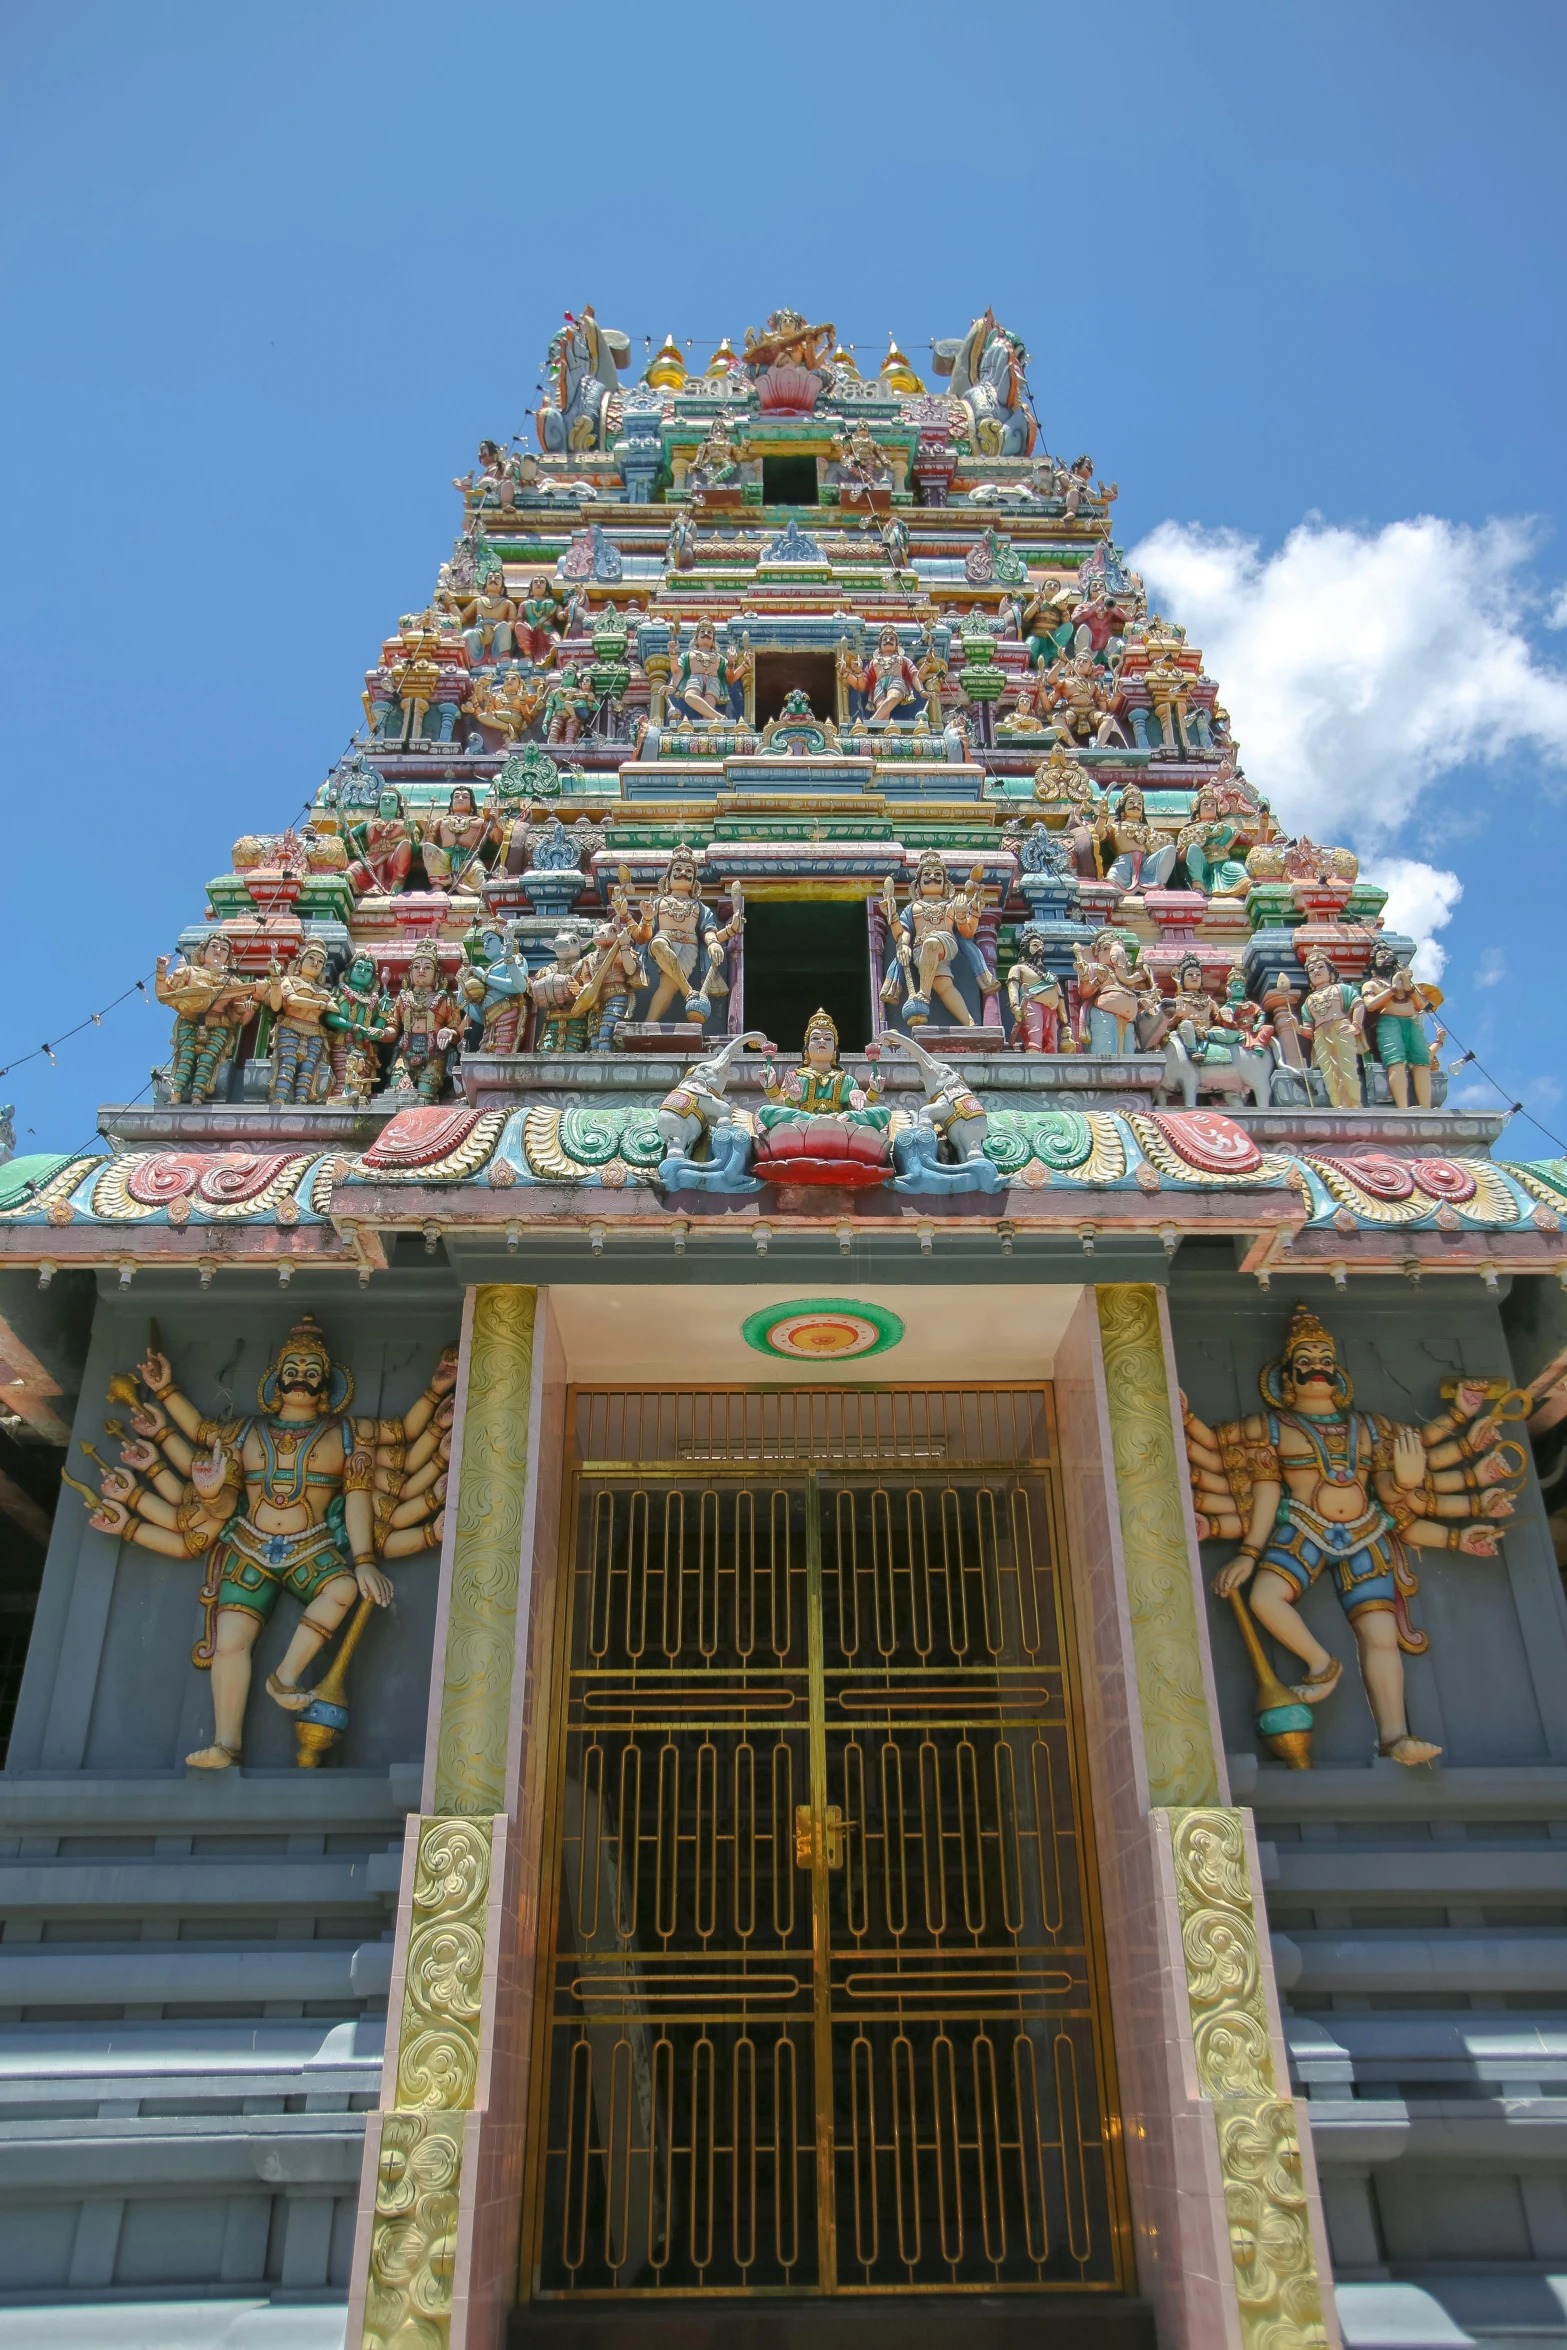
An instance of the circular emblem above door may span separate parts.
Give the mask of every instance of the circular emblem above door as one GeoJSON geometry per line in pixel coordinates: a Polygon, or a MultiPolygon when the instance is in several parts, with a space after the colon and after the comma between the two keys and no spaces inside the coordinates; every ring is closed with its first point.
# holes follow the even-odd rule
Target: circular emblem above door
{"type": "Polygon", "coordinates": [[[828,1362],[858,1359],[885,1352],[902,1341],[905,1326],[898,1316],[879,1307],[848,1299],[813,1298],[767,1307],[745,1318],[741,1333],[747,1344],[760,1352],[793,1361],[828,1362]]]}

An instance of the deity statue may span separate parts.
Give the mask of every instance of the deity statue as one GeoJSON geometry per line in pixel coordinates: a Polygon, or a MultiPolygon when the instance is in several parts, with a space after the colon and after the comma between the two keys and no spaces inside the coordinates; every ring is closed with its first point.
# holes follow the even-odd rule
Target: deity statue
{"type": "Polygon", "coordinates": [[[253,996],[276,1016],[271,1042],[270,1104],[277,1106],[319,1102],[326,1098],[332,1077],[327,1038],[321,1024],[333,1001],[333,990],[327,980],[328,953],[318,941],[307,940],[284,973],[273,957],[266,980],[253,983],[253,996]]]}
{"type": "MultiPolygon", "coordinates": [[[[644,1019],[656,1024],[679,996],[687,1020],[702,1023],[710,1016],[712,998],[729,992],[724,970],[726,946],[744,928],[743,893],[738,881],[731,884],[732,919],[722,926],[701,900],[697,865],[689,850],[680,847],[672,853],[659,893],[628,924],[628,937],[643,950],[643,983],[654,990],[644,1019]],[[707,966],[698,977],[699,962],[707,966]]],[[[623,892],[630,878],[624,867],[619,876],[623,892]]]]}
{"type": "Polygon", "coordinates": [[[761,338],[748,326],[740,359],[757,380],[759,409],[763,415],[806,415],[812,413],[820,396],[832,386],[835,372],[826,358],[837,338],[833,323],[809,325],[799,311],[786,306],[768,315],[761,338]]]}
{"type": "Polygon", "coordinates": [[[1012,1050],[1053,1054],[1061,1050],[1065,1002],[1060,982],[1047,968],[1045,940],[1037,930],[1025,928],[1017,938],[1016,958],[1007,976],[1007,996],[1013,1017],[1012,1050]]]}
{"type": "Polygon", "coordinates": [[[869,1089],[861,1089],[840,1065],[838,1031],[827,1012],[818,1009],[808,1021],[800,1064],[779,1079],[769,1060],[765,1082],[766,1104],[758,1113],[758,1123],[765,1131],[812,1118],[838,1118],[886,1131],[892,1113],[879,1108],[880,1090],[873,1076],[869,1089]]]}
{"type": "Polygon", "coordinates": [[[1189,692],[1196,680],[1192,672],[1162,652],[1144,671],[1142,681],[1150,696],[1164,749],[1174,753],[1199,746],[1192,741],[1189,708],[1189,692]]]}
{"type": "Polygon", "coordinates": [[[593,694],[583,686],[579,669],[574,665],[567,665],[544,699],[545,742],[552,745],[572,744],[579,740],[585,727],[591,724],[595,708],[593,694]]]}
{"type": "Polygon", "coordinates": [[[481,851],[491,833],[491,818],[480,810],[473,789],[461,783],[450,791],[446,812],[421,826],[421,849],[429,886],[452,894],[477,892],[486,876],[481,851]]]}
{"type": "Polygon", "coordinates": [[[506,592],[503,572],[496,566],[460,608],[468,650],[474,663],[506,660],[514,656],[517,650],[514,624],[518,616],[517,606],[506,592]]]}
{"type": "Polygon", "coordinates": [[[1127,747],[1127,738],[1114,713],[1119,689],[1105,680],[1091,653],[1057,660],[1046,674],[1045,683],[1048,694],[1048,714],[1059,735],[1071,747],[1079,741],[1101,747],[1116,745],[1127,747]]]}
{"type": "Polygon", "coordinates": [[[896,511],[889,511],[880,524],[879,537],[884,556],[892,572],[897,576],[908,569],[909,535],[907,524],[896,511]]]}
{"type": "Polygon", "coordinates": [[[587,1024],[586,1050],[607,1051],[613,1047],[615,1027],[628,1017],[632,995],[643,985],[641,962],[633,934],[634,922],[622,890],[611,890],[611,919],[596,926],[589,951],[585,957],[586,973],[572,1005],[573,1014],[587,1024]]]}
{"type": "Polygon", "coordinates": [[[517,616],[515,639],[519,653],[537,664],[546,665],[551,658],[557,637],[562,633],[565,620],[564,601],[545,575],[538,574],[529,579],[526,595],[517,616]]]}
{"type": "Polygon", "coordinates": [[[889,625],[882,628],[873,660],[846,673],[862,693],[862,707],[872,723],[890,723],[906,708],[911,716],[921,700],[920,679],[914,664],[903,652],[897,629],[889,625]]]}
{"type": "Polygon", "coordinates": [[[1012,457],[1029,455],[1035,443],[1036,427],[1026,396],[1027,351],[1020,337],[1000,328],[988,307],[963,337],[938,341],[933,346],[933,362],[937,374],[951,377],[952,392],[968,408],[973,445],[980,454],[1012,457]]]}
{"type": "Polygon", "coordinates": [[[1048,728],[1038,706],[1042,689],[1030,681],[1019,685],[1014,709],[995,725],[995,734],[999,739],[1037,738],[1055,730],[1048,728]]]}
{"type": "Polygon", "coordinates": [[[928,723],[934,729],[940,729],[943,722],[943,698],[949,675],[949,665],[936,643],[934,619],[926,619],[920,640],[916,676],[924,698],[928,723]]]}
{"type": "Polygon", "coordinates": [[[1311,1046],[1312,1063],[1322,1079],[1331,1108],[1356,1109],[1362,1106],[1359,1067],[1365,1012],[1354,988],[1340,981],[1334,966],[1322,952],[1309,954],[1305,966],[1309,990],[1300,1007],[1299,1027],[1311,1046]]]}
{"type": "Polygon", "coordinates": [[[1402,1653],[1423,1654],[1429,1640],[1411,1624],[1407,1605],[1418,1589],[1410,1549],[1448,1550],[1479,1559],[1496,1555],[1498,1522],[1514,1514],[1507,1479],[1523,1471],[1521,1447],[1500,1443],[1501,1421],[1486,1383],[1457,1379],[1443,1388],[1450,1408],[1420,1427],[1353,1410],[1353,1389],[1328,1331],[1304,1305],[1294,1307],[1281,1359],[1266,1366],[1258,1379],[1265,1411],[1211,1430],[1182,1404],[1201,1537],[1239,1539],[1240,1548],[1212,1585],[1219,1598],[1236,1598],[1249,1583],[1250,1613],[1306,1670],[1291,1694],[1305,1707],[1320,1704],[1336,1689],[1343,1668],[1306,1627],[1299,1610],[1304,1593],[1328,1569],[1351,1626],[1381,1754],[1410,1767],[1433,1761],[1441,1749],[1409,1733],[1402,1653]],[[1506,1452],[1519,1452],[1519,1471],[1509,1471],[1506,1452]]]}
{"type": "Polygon", "coordinates": [[[518,1049],[518,1034],[529,997],[530,971],[515,928],[508,932],[489,929],[479,934],[479,949],[459,980],[459,993],[475,1010],[479,1023],[477,1037],[470,1023],[467,1049],[482,1055],[509,1054],[518,1049]]]}
{"type": "Polygon", "coordinates": [[[611,445],[619,381],[618,368],[629,364],[630,342],[623,332],[599,327],[590,304],[578,319],[567,311],[563,325],[552,338],[544,365],[549,391],[535,415],[540,448],[550,454],[606,449],[611,445]]]}
{"type": "Polygon", "coordinates": [[[1201,959],[1194,955],[1184,955],[1177,963],[1173,975],[1175,989],[1165,1008],[1165,1028],[1179,1035],[1188,1054],[1195,1060],[1203,1059],[1208,1039],[1219,1023],[1220,1006],[1207,987],[1201,959]]]}
{"type": "Polygon", "coordinates": [[[470,719],[501,734],[507,750],[539,720],[544,711],[549,690],[543,677],[529,676],[514,668],[495,678],[483,674],[475,680],[469,705],[470,719]]]}
{"type": "Polygon", "coordinates": [[[348,868],[348,878],[356,896],[374,891],[391,896],[407,890],[415,840],[406,819],[402,794],[390,784],[381,791],[376,813],[348,827],[347,842],[356,855],[348,868]]]}
{"type": "Polygon", "coordinates": [[[1123,1055],[1143,1050],[1138,1031],[1140,1024],[1151,1031],[1162,1022],[1163,1012],[1157,981],[1145,967],[1132,964],[1122,934],[1109,928],[1096,934],[1086,955],[1080,946],[1074,946],[1079,1000],[1079,1044],[1082,1051],[1105,1055],[1123,1055]]]}
{"type": "Polygon", "coordinates": [[[391,1090],[416,1092],[423,1103],[434,1103],[442,1097],[447,1081],[449,1056],[462,1024],[459,1007],[442,982],[439,958],[433,949],[418,948],[409,960],[406,978],[394,1002],[392,1039],[395,1055],[389,1079],[391,1090]]]}
{"type": "Polygon", "coordinates": [[[687,471],[687,486],[694,494],[717,488],[734,489],[740,486],[744,448],[736,440],[723,418],[719,417],[712,423],[687,471]]]}
{"type": "Polygon", "coordinates": [[[394,1590],[376,1557],[416,1555],[439,1544],[442,1533],[457,1347],[445,1348],[430,1384],[404,1418],[350,1419],[353,1378],[331,1359],[323,1333],[308,1315],[289,1332],[259,1384],[257,1416],[213,1421],[178,1389],[157,1340],[135,1373],[149,1398],[130,1414],[138,1440],[122,1446],[122,1467],[108,1472],[90,1524],[130,1545],[178,1560],[205,1559],[205,1631],[192,1660],[211,1669],[215,1740],[185,1758],[192,1767],[221,1771],[239,1762],[254,1644],[286,1588],[303,1610],[288,1649],[266,1683],[267,1694],[288,1714],[304,1714],[314,1698],[299,1678],[357,1601],[385,1607],[394,1590]]]}
{"type": "Polygon", "coordinates": [[[322,1027],[329,1032],[329,1052],[333,1064],[334,1090],[359,1107],[369,1102],[378,1087],[381,1048],[395,1033],[395,1014],[391,999],[378,982],[373,955],[360,950],[338,984],[331,1005],[322,1015],[322,1027]]]}
{"type": "Polygon", "coordinates": [[[983,867],[974,865],[966,888],[955,887],[940,853],[928,852],[919,859],[908,901],[900,910],[891,874],[884,879],[883,904],[892,943],[892,954],[880,992],[883,1003],[897,1008],[901,982],[904,994],[900,1012],[910,1026],[929,1022],[933,995],[944,1007],[956,1026],[976,1025],[952,976],[960,963],[974,975],[982,993],[993,992],[998,982],[973,941],[978,933],[983,903],[983,867]]]}
{"type": "Polygon", "coordinates": [[[666,698],[667,707],[688,719],[695,718],[709,725],[732,720],[736,695],[742,692],[748,668],[741,656],[720,651],[715,624],[706,618],[697,622],[690,645],[683,651],[678,650],[679,617],[671,620],[669,649],[671,672],[666,698]]]}
{"type": "Polygon", "coordinates": [[[1134,617],[1130,610],[1111,600],[1104,579],[1092,580],[1087,594],[1075,602],[1070,615],[1076,654],[1090,653],[1099,666],[1114,667],[1118,658],[1119,639],[1134,617]]]}
{"type": "MultiPolygon", "coordinates": [[[[1425,1032],[1425,1016],[1442,1002],[1440,991],[1417,982],[1412,971],[1391,946],[1381,942],[1372,949],[1368,975],[1360,986],[1360,1000],[1377,1056],[1385,1069],[1392,1101],[1401,1109],[1408,1108],[1411,1078],[1417,1106],[1431,1107],[1433,1053],[1425,1032]]],[[[1436,1044],[1445,1040],[1439,1029],[1436,1044]]]]}
{"type": "Polygon", "coordinates": [[[1031,592],[1021,605],[1017,630],[1024,644],[1030,668],[1044,672],[1074,651],[1072,607],[1078,600],[1075,586],[1047,582],[1031,592]]]}
{"type": "Polygon", "coordinates": [[[664,1191],[696,1189],[732,1193],[755,1192],[762,1184],[747,1171],[753,1139],[724,1097],[736,1055],[749,1045],[766,1045],[767,1039],[757,1030],[727,1039],[713,1054],[693,1065],[663,1101],[656,1119],[666,1147],[657,1178],[664,1191]],[[706,1137],[706,1155],[699,1160],[695,1155],[706,1137]]]}
{"type": "Polygon", "coordinates": [[[579,933],[572,927],[562,927],[553,938],[554,960],[532,973],[527,992],[536,1008],[532,1049],[539,1053],[579,1052],[587,1046],[588,1016],[577,1009],[577,1000],[593,968],[592,959],[583,953],[579,933]]]}
{"type": "Polygon", "coordinates": [[[840,504],[863,503],[873,490],[890,491],[892,476],[888,458],[866,426],[857,423],[846,435],[835,436],[831,446],[829,477],[840,486],[840,504]]]}
{"type": "Polygon", "coordinates": [[[1246,826],[1239,815],[1221,813],[1220,794],[1215,785],[1203,784],[1196,793],[1190,820],[1177,836],[1177,853],[1184,863],[1190,885],[1206,895],[1245,895],[1251,881],[1245,863],[1231,853],[1246,826]]]}
{"type": "Polygon", "coordinates": [[[1107,807],[1100,819],[1102,836],[1115,852],[1107,868],[1107,877],[1128,892],[1167,885],[1178,854],[1176,841],[1148,820],[1144,795],[1139,785],[1127,784],[1113,808],[1107,807]]]}
{"type": "Polygon", "coordinates": [[[1090,455],[1083,453],[1069,465],[1053,464],[1053,482],[1056,495],[1061,498],[1065,515],[1072,520],[1078,518],[1083,500],[1089,498],[1108,506],[1118,495],[1118,484],[1094,483],[1094,465],[1090,455]]]}
{"type": "Polygon", "coordinates": [[[232,939],[220,930],[204,940],[194,962],[159,955],[156,964],[155,991],[159,1001],[175,1009],[177,1015],[171,1049],[170,1097],[174,1102],[199,1104],[211,1101],[233,1060],[254,1003],[252,987],[234,974],[232,939]]]}

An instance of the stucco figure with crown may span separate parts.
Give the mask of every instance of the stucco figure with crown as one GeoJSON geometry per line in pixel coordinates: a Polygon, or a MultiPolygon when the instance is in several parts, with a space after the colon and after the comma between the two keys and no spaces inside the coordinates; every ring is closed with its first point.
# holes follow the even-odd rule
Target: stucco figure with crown
{"type": "Polygon", "coordinates": [[[133,1375],[117,1377],[111,1392],[132,1404],[133,1440],[122,1444],[120,1466],[104,1471],[93,1526],[141,1549],[207,1563],[199,1596],[207,1624],[192,1659],[212,1673],[214,1740],[185,1758],[192,1767],[221,1771],[240,1761],[254,1645],[285,1590],[301,1605],[296,1631],[265,1688],[274,1703],[296,1717],[307,1714],[313,1698],[300,1679],[356,1601],[387,1607],[394,1590],[377,1558],[414,1554],[439,1540],[457,1349],[447,1349],[420,1400],[401,1418],[350,1419],[353,1377],[331,1357],[321,1328],[308,1316],[288,1332],[258,1386],[256,1416],[213,1419],[179,1389],[157,1339],[133,1375]]]}
{"type": "MultiPolygon", "coordinates": [[[[1446,1409],[1419,1427],[1353,1409],[1353,1388],[1330,1334],[1307,1306],[1295,1306],[1282,1357],[1258,1374],[1264,1411],[1211,1428],[1185,1409],[1184,1422],[1201,1535],[1239,1539],[1240,1548],[1213,1581],[1217,1597],[1237,1600],[1247,1590],[1252,1617],[1306,1669],[1292,1690],[1300,1708],[1319,1706],[1336,1690],[1343,1670],[1300,1615],[1302,1599],[1319,1577],[1327,1576],[1354,1633],[1379,1753],[1410,1767],[1435,1759],[1441,1747],[1410,1732],[1402,1656],[1424,1654],[1429,1640],[1410,1618],[1409,1603],[1418,1590],[1411,1550],[1455,1551],[1479,1560],[1495,1556],[1501,1523],[1513,1515],[1522,1448],[1504,1440],[1497,1401],[1486,1382],[1456,1379],[1445,1389],[1446,1409]]],[[[1261,1717],[1264,1733],[1284,1739],[1286,1755],[1310,1725],[1277,1708],[1261,1717]]]]}

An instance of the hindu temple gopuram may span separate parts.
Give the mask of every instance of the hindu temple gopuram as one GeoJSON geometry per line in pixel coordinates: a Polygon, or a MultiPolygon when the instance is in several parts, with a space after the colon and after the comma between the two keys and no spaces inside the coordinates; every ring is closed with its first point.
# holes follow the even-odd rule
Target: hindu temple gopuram
{"type": "Polygon", "coordinates": [[[14,1710],[0,1795],[0,2339],[201,2350],[934,2350],[1267,2350],[1567,2341],[1567,1512],[1567,1166],[1498,1157],[1503,1119],[1448,1105],[1437,995],[1349,850],[1291,834],[1180,617],[1155,611],[1115,537],[1116,486],[1035,412],[1023,337],[990,314],[858,361],[834,325],[782,308],[712,350],[641,347],[584,308],[553,335],[529,433],[479,443],[422,609],[386,612],[353,745],[323,780],[282,774],[258,825],[155,952],[170,1041],[149,1102],[102,1111],[103,1149],[0,1166],[3,1589],[14,1710]]]}

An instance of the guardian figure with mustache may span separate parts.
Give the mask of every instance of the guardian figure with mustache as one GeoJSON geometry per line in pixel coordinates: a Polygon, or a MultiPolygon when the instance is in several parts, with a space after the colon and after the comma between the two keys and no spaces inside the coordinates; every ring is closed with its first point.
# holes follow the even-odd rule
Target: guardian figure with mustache
{"type": "Polygon", "coordinates": [[[209,1419],[175,1386],[168,1359],[154,1346],[136,1371],[148,1399],[131,1415],[140,1440],[122,1446],[121,1466],[103,1476],[101,1504],[89,1522],[127,1542],[174,1558],[205,1557],[208,1567],[201,1595],[208,1622],[192,1660],[211,1667],[215,1741],[185,1758],[190,1766],[221,1771],[239,1761],[254,1644],[285,1590],[303,1609],[288,1649],[266,1682],[267,1693],[285,1712],[301,1714],[313,1698],[299,1678],[359,1598],[385,1607],[394,1591],[376,1556],[412,1555],[440,1541],[457,1363],[456,1347],[445,1350],[429,1385],[403,1418],[349,1419],[352,1376],[332,1360],[320,1327],[307,1315],[290,1332],[258,1384],[258,1416],[220,1422],[209,1419]]]}
{"type": "Polygon", "coordinates": [[[1409,1618],[1408,1603],[1418,1588],[1409,1552],[1449,1549],[1471,1558],[1492,1558],[1525,1465],[1520,1446],[1503,1441],[1497,1382],[1456,1379],[1443,1388],[1450,1408],[1421,1427],[1352,1409],[1353,1395],[1332,1337],[1306,1305],[1292,1313],[1282,1359],[1265,1366],[1258,1379],[1265,1412],[1210,1429],[1182,1404],[1200,1538],[1236,1538],[1240,1547],[1214,1580],[1215,1594],[1226,1599],[1248,1585],[1251,1614],[1306,1670],[1292,1694],[1312,1706],[1332,1695],[1343,1668],[1302,1621],[1299,1602],[1320,1575],[1330,1580],[1351,1627],[1381,1754],[1410,1767],[1432,1761],[1441,1749],[1409,1732],[1402,1655],[1424,1653],[1429,1641],[1409,1618]]]}

